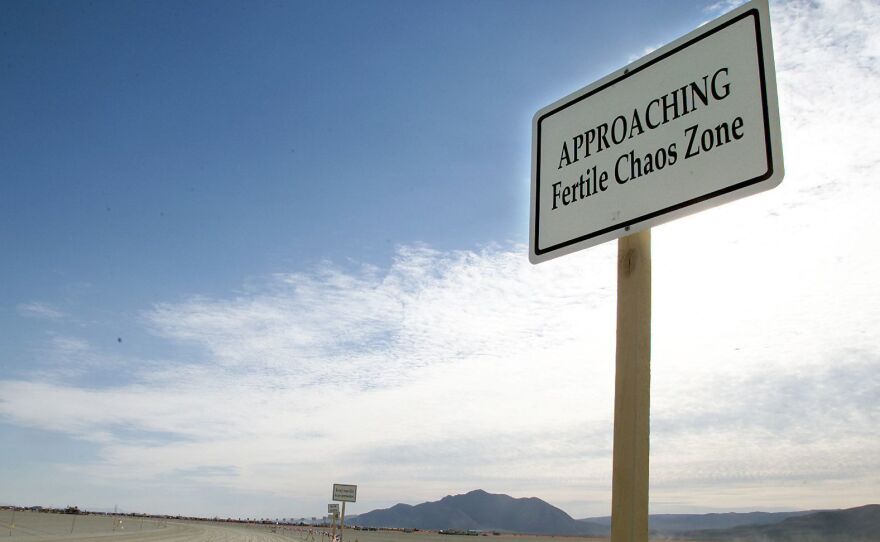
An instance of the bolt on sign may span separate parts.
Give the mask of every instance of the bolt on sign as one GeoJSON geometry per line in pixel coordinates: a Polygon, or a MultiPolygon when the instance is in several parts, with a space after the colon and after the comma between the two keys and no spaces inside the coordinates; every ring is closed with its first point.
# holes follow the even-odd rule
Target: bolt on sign
{"type": "Polygon", "coordinates": [[[332,501],[351,502],[356,502],[357,486],[355,485],[333,484],[333,494],[332,501]]]}
{"type": "Polygon", "coordinates": [[[652,227],[658,224],[777,186],[784,174],[773,54],[767,1],[757,0],[719,18],[586,87],[536,112],[533,121],[530,243],[530,261],[537,263],[652,227]]]}

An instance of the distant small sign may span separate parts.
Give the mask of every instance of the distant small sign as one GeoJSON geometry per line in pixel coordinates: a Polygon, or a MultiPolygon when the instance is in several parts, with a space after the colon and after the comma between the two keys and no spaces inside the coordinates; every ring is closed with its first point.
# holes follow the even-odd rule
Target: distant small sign
{"type": "Polygon", "coordinates": [[[328,504],[328,514],[333,515],[338,515],[339,511],[339,504],[335,503],[330,503],[332,504],[328,504]]]}
{"type": "Polygon", "coordinates": [[[337,484],[333,484],[333,496],[331,500],[345,502],[356,502],[357,486],[355,485],[337,484]]]}

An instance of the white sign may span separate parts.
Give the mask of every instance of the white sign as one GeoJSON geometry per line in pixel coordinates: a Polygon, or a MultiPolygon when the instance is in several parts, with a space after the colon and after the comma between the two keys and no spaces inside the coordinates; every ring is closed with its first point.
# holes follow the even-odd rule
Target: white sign
{"type": "Polygon", "coordinates": [[[335,515],[334,516],[339,514],[339,504],[333,503],[329,504],[328,505],[328,514],[333,515],[335,515]]]}
{"type": "Polygon", "coordinates": [[[592,84],[538,111],[534,117],[531,200],[530,261],[537,263],[642,230],[673,219],[775,187],[784,175],[774,66],[767,0],[754,0],[592,84]]]}
{"type": "Polygon", "coordinates": [[[357,486],[355,485],[333,484],[333,495],[332,500],[335,501],[356,502],[357,486]]]}

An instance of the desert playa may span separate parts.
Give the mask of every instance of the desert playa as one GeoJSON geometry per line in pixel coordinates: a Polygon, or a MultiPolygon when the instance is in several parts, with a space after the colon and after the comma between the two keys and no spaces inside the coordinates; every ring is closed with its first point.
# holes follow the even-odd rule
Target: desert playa
{"type": "Polygon", "coordinates": [[[74,540],[79,542],[116,540],[134,542],[160,541],[167,542],[177,541],[262,542],[300,539],[290,530],[286,535],[273,533],[271,526],[217,523],[206,521],[177,521],[160,518],[83,514],[85,515],[43,513],[20,510],[16,512],[14,527],[11,522],[11,511],[4,509],[0,523],[0,536],[17,541],[47,541],[74,540]]]}
{"type": "MultiPolygon", "coordinates": [[[[79,515],[16,510],[14,527],[11,525],[11,510],[1,510],[0,515],[0,538],[18,542],[53,542],[57,541],[102,542],[120,541],[135,542],[329,542],[330,538],[322,534],[322,529],[287,525],[274,525],[186,520],[167,520],[162,518],[83,514],[79,515]]],[[[594,542],[607,538],[556,536],[504,535],[491,535],[477,537],[441,535],[435,532],[419,532],[346,530],[344,537],[345,542],[463,542],[485,540],[495,542],[594,542]]]]}

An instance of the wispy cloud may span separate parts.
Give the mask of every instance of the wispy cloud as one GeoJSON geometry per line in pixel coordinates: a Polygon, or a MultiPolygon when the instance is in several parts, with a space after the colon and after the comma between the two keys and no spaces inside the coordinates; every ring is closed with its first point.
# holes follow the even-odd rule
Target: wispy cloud
{"type": "MultiPolygon", "coordinates": [[[[493,250],[444,254],[422,247],[403,247],[384,275],[369,267],[350,274],[328,266],[311,274],[278,275],[259,292],[232,301],[196,298],[179,305],[162,304],[145,315],[152,327],[162,336],[199,345],[230,370],[256,365],[298,375],[301,382],[318,384],[327,379],[340,378],[367,388],[402,380],[411,369],[479,356],[501,357],[516,354],[529,339],[565,326],[557,309],[548,310],[547,295],[564,299],[564,303],[582,314],[609,298],[608,273],[603,274],[607,286],[588,290],[575,304],[564,292],[554,293],[547,285],[577,282],[578,271],[566,266],[530,267],[521,262],[521,251],[493,250]]],[[[568,333],[560,333],[562,343],[575,340],[568,333]]]]}
{"type": "Polygon", "coordinates": [[[662,43],[658,43],[646,47],[641,50],[641,52],[634,54],[632,54],[628,57],[627,62],[628,64],[633,62],[649,54],[659,48],[664,44],[662,43]]]}
{"type": "Polygon", "coordinates": [[[20,315],[27,318],[38,318],[54,320],[64,317],[64,313],[48,303],[35,301],[33,302],[17,304],[17,310],[20,315]]]}
{"type": "Polygon", "coordinates": [[[704,7],[702,10],[713,18],[732,10],[746,2],[748,0],[721,0],[712,3],[704,7]]]}
{"type": "MultiPolygon", "coordinates": [[[[276,275],[233,297],[197,296],[144,309],[143,326],[169,344],[201,355],[126,364],[129,376],[117,385],[91,386],[36,379],[0,380],[0,416],[7,422],[62,432],[100,444],[100,456],[91,464],[71,467],[95,480],[164,480],[182,476],[206,486],[294,498],[318,511],[331,481],[354,481],[365,486],[362,508],[426,499],[475,487],[544,497],[578,515],[604,512],[609,498],[614,348],[615,247],[612,243],[537,266],[528,265],[524,247],[508,245],[477,251],[442,252],[426,247],[401,247],[386,270],[368,266],[346,270],[329,263],[304,272],[276,275]]],[[[659,502],[712,503],[720,507],[820,507],[864,504],[875,484],[880,452],[880,349],[880,293],[873,283],[880,274],[875,206],[880,199],[875,129],[879,114],[873,104],[880,92],[876,30],[880,25],[880,7],[870,3],[789,3],[773,6],[774,28],[787,172],[786,181],[772,192],[655,229],[654,284],[652,495],[659,502]]],[[[82,365],[102,355],[80,338],[56,336],[53,348],[82,365]]]]}

